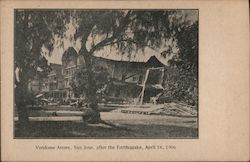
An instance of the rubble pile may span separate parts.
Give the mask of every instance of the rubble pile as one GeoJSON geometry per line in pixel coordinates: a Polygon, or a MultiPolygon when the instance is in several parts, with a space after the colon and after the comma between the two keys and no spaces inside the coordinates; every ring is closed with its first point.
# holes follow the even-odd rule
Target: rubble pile
{"type": "Polygon", "coordinates": [[[167,103],[166,105],[165,103],[163,107],[162,107],[151,111],[150,114],[159,115],[170,115],[175,116],[192,117],[196,117],[197,115],[197,108],[195,106],[191,106],[186,104],[180,103],[167,103]]]}
{"type": "Polygon", "coordinates": [[[166,115],[170,116],[189,117],[197,117],[197,107],[188,105],[183,103],[175,103],[171,102],[173,103],[168,103],[157,105],[149,105],[142,107],[134,107],[119,109],[114,110],[113,112],[117,112],[133,114],[137,114],[152,115],[166,115]]]}

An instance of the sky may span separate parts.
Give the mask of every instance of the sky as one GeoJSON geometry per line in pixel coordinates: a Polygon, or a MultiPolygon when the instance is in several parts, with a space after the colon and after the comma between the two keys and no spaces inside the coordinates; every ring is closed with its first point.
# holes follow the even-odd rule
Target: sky
{"type": "MultiPolygon", "coordinates": [[[[165,50],[165,46],[160,47],[159,49],[155,50],[146,47],[144,51],[140,50],[136,51],[133,51],[130,55],[126,54],[121,55],[120,52],[113,47],[107,46],[101,50],[95,52],[95,56],[104,57],[110,59],[116,60],[131,61],[138,61],[138,62],[147,60],[153,55],[155,55],[163,64],[167,65],[169,60],[177,53],[178,53],[178,49],[176,43],[171,40],[167,41],[165,45],[171,45],[173,50],[173,52],[169,57],[165,58],[161,57],[159,54],[165,50]]],[[[81,44],[79,39],[76,41],[72,41],[72,37],[73,37],[76,30],[72,22],[72,20],[70,23],[66,25],[67,30],[66,30],[64,38],[62,40],[56,37],[54,37],[55,41],[54,48],[49,57],[48,55],[48,51],[44,47],[41,52],[45,55],[48,60],[49,64],[50,63],[62,64],[61,60],[63,52],[65,51],[70,47],[74,47],[78,53],[81,47],[81,44]],[[63,46],[59,46],[61,40],[63,42],[63,46]]],[[[181,21],[188,20],[191,22],[197,21],[198,19],[198,11],[192,10],[180,10],[179,15],[186,15],[186,17],[181,21]]],[[[89,48],[90,44],[93,40],[93,38],[89,37],[87,44],[87,48],[89,48]]],[[[97,42],[103,38],[97,38],[93,41],[97,42]]]]}

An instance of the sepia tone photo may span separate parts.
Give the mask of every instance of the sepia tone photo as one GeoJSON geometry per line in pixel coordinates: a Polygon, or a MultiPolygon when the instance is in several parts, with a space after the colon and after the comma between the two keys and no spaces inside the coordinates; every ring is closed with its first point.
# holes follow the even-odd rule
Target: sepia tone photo
{"type": "Polygon", "coordinates": [[[0,5],[0,23],[1,83],[1,161],[249,161],[249,2],[245,0],[235,1],[231,0],[225,1],[198,0],[192,1],[132,0],[113,1],[108,0],[96,1],[73,1],[1,0],[0,5]]]}
{"type": "Polygon", "coordinates": [[[199,27],[198,20],[199,12],[195,9],[164,9],[151,10],[143,9],[137,10],[105,9],[14,9],[14,16],[14,115],[14,138],[140,138],[177,138],[181,139],[192,138],[199,139],[198,111],[198,54],[198,35],[199,27]]]}

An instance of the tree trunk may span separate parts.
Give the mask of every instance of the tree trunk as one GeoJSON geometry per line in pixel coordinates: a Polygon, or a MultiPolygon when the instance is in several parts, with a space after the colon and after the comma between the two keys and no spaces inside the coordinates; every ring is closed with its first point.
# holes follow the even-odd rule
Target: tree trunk
{"type": "Polygon", "coordinates": [[[87,71],[87,75],[88,81],[87,90],[86,97],[87,95],[88,105],[89,111],[88,111],[86,116],[84,116],[84,120],[88,122],[89,123],[99,123],[101,120],[100,116],[100,112],[98,110],[97,98],[96,93],[97,89],[96,86],[96,82],[94,78],[93,65],[92,59],[92,55],[88,53],[83,55],[85,60],[87,71]]]}
{"type": "Polygon", "coordinates": [[[20,130],[23,133],[25,133],[25,130],[28,126],[29,122],[27,108],[27,102],[29,97],[28,92],[28,84],[26,79],[22,79],[19,83],[16,83],[15,94],[15,102],[17,110],[18,116],[18,118],[20,130]]]}

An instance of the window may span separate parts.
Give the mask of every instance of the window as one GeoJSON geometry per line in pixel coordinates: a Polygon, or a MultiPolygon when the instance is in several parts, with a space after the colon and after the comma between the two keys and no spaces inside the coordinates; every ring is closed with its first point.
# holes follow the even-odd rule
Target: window
{"type": "Polygon", "coordinates": [[[126,74],[122,74],[122,80],[125,80],[126,76],[126,74]]]}
{"type": "Polygon", "coordinates": [[[143,76],[141,75],[140,74],[138,83],[141,84],[142,82],[143,76]]]}
{"type": "Polygon", "coordinates": [[[119,97],[120,95],[120,90],[121,89],[117,88],[115,93],[115,97],[119,97]]]}
{"type": "Polygon", "coordinates": [[[68,87],[68,80],[65,80],[65,87],[68,87]]]}

